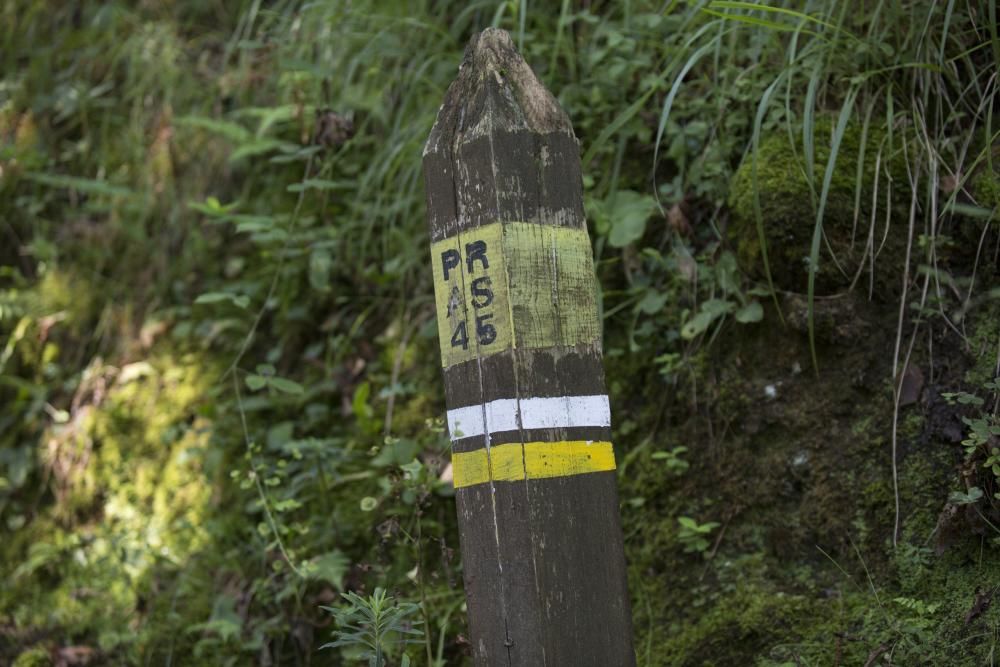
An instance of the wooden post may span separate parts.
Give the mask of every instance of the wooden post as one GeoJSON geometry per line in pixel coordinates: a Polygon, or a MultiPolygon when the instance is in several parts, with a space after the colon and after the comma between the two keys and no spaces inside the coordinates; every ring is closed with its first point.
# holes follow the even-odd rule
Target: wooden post
{"type": "Polygon", "coordinates": [[[519,55],[506,31],[489,29],[471,39],[457,77],[448,90],[425,149],[424,160],[433,271],[471,639],[477,665],[622,667],[635,664],[607,394],[605,390],[592,254],[583,207],[579,148],[568,117],[519,55]]]}

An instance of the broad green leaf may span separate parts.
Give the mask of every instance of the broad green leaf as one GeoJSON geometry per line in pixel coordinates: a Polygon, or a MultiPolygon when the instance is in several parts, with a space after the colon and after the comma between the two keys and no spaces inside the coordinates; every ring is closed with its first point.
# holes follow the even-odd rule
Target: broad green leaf
{"type": "Polygon", "coordinates": [[[669,294],[650,289],[645,294],[639,302],[637,306],[640,311],[647,314],[654,314],[661,311],[669,297],[669,294]]]}
{"type": "Polygon", "coordinates": [[[607,201],[606,213],[610,220],[610,232],[608,240],[613,247],[624,247],[640,239],[645,231],[647,220],[657,209],[656,203],[653,197],[628,190],[623,190],[612,194],[607,201]]]}
{"type": "Polygon", "coordinates": [[[756,301],[752,301],[738,310],[734,316],[735,320],[740,323],[750,323],[759,322],[763,316],[763,310],[761,304],[756,301]]]}
{"type": "Polygon", "coordinates": [[[29,172],[24,176],[35,182],[52,187],[70,189],[86,194],[128,197],[135,194],[131,189],[117,185],[111,184],[105,181],[64,175],[29,172]]]}
{"type": "Polygon", "coordinates": [[[203,293],[196,298],[194,303],[199,304],[206,304],[224,301],[228,301],[232,299],[232,295],[228,293],[218,292],[211,292],[207,293],[203,293]]]}
{"type": "Polygon", "coordinates": [[[247,142],[252,140],[252,135],[249,130],[240,125],[235,123],[197,116],[183,116],[175,119],[174,124],[178,126],[187,127],[192,127],[205,130],[222,136],[235,142],[240,143],[247,142]]]}
{"type": "Polygon", "coordinates": [[[709,299],[704,302],[701,307],[701,311],[711,314],[714,318],[731,313],[735,308],[735,303],[721,299],[709,299]]]}
{"type": "Polygon", "coordinates": [[[361,420],[371,418],[373,412],[372,408],[368,404],[368,400],[370,395],[371,387],[368,382],[364,382],[359,385],[355,391],[352,402],[352,409],[355,417],[361,420]]]}
{"type": "Polygon", "coordinates": [[[208,196],[204,203],[191,201],[187,204],[191,209],[213,217],[219,217],[227,214],[233,211],[239,205],[239,201],[224,205],[214,196],[208,196]]]}
{"type": "Polygon", "coordinates": [[[410,462],[399,466],[404,472],[405,479],[415,481],[419,479],[420,474],[423,469],[423,465],[419,459],[415,458],[410,462]]]}
{"type": "Polygon", "coordinates": [[[246,308],[249,304],[249,298],[244,295],[237,295],[227,292],[209,292],[199,295],[195,300],[194,304],[209,304],[227,301],[241,308],[246,308]]]}
{"type": "Polygon", "coordinates": [[[413,461],[416,456],[419,452],[419,445],[414,440],[407,438],[393,439],[385,443],[379,452],[378,456],[371,460],[371,464],[376,467],[397,466],[402,466],[413,461]]]}
{"type": "Polygon", "coordinates": [[[279,377],[270,377],[268,380],[268,384],[275,389],[281,392],[290,394],[299,395],[304,394],[304,388],[298,383],[288,379],[279,377]]]}
{"type": "Polygon", "coordinates": [[[724,252],[719,258],[715,266],[716,279],[720,287],[725,294],[735,294],[739,293],[740,283],[737,262],[735,256],[730,252],[724,252]]]}
{"type": "Polygon", "coordinates": [[[329,252],[323,248],[317,248],[310,253],[309,262],[309,270],[308,275],[310,286],[315,290],[321,292],[326,292],[330,291],[330,274],[333,264],[333,262],[329,252]]]}
{"type": "Polygon", "coordinates": [[[294,145],[282,141],[271,139],[260,139],[241,145],[229,155],[229,162],[235,162],[245,158],[268,153],[294,145]]]}
{"type": "Polygon", "coordinates": [[[251,391],[257,391],[267,385],[267,378],[256,374],[252,374],[245,377],[245,383],[251,391]]]}
{"type": "Polygon", "coordinates": [[[949,502],[955,505],[965,505],[974,504],[983,497],[984,493],[979,487],[972,487],[966,492],[952,492],[949,497],[949,502]]]}
{"type": "Polygon", "coordinates": [[[288,192],[296,193],[311,189],[322,190],[354,190],[357,186],[356,182],[347,180],[336,181],[321,179],[306,179],[304,181],[290,185],[286,188],[288,192]]]}
{"type": "Polygon", "coordinates": [[[681,330],[681,337],[689,341],[707,330],[715,318],[712,314],[703,311],[697,314],[684,324],[681,330]]]}

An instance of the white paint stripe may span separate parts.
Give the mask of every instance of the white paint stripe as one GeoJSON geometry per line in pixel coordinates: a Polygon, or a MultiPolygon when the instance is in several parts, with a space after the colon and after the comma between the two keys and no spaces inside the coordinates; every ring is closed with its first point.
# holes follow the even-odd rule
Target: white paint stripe
{"type": "Polygon", "coordinates": [[[525,429],[567,428],[574,427],[610,427],[610,407],[607,395],[594,395],[515,399],[499,399],[488,403],[449,410],[446,416],[451,440],[518,429],[518,404],[520,407],[520,426],[525,429]]]}

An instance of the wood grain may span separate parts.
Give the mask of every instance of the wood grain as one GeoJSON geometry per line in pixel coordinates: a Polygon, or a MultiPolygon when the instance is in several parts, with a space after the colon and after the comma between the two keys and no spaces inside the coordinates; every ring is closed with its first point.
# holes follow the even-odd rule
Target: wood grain
{"type": "MultiPolygon", "coordinates": [[[[561,397],[603,396],[605,390],[590,246],[571,241],[586,231],[578,144],[566,114],[516,51],[507,33],[492,28],[472,38],[455,81],[449,88],[424,151],[424,170],[448,409],[484,406],[490,401],[561,397]]],[[[575,425],[568,406],[567,413],[541,425],[562,424],[559,428],[522,428],[520,421],[466,438],[457,433],[452,449],[480,466],[484,455],[491,465],[488,479],[479,468],[469,484],[456,490],[471,638],[476,665],[628,667],[635,664],[615,473],[606,457],[609,425],[575,425]],[[546,455],[560,461],[559,474],[532,478],[528,471],[546,465],[546,455]],[[606,448],[593,465],[570,459],[598,451],[589,444],[606,448]],[[518,446],[525,473],[517,475],[518,446]]],[[[547,410],[558,409],[558,401],[535,401],[547,410]]]]}

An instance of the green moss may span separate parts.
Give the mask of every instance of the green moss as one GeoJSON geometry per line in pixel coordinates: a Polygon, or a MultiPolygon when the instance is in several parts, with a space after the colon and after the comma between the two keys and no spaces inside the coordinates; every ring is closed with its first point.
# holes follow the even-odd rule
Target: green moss
{"type": "MultiPolygon", "coordinates": [[[[648,446],[622,467],[623,514],[639,656],[653,665],[716,665],[863,664],[880,644],[895,646],[894,664],[972,665],[986,662],[1000,617],[995,610],[965,625],[977,589],[999,580],[1000,556],[988,536],[959,532],[943,554],[936,553],[939,516],[955,483],[961,448],[940,438],[940,421],[954,418],[923,401],[902,408],[896,432],[901,525],[897,548],[893,544],[895,509],[892,460],[893,401],[890,382],[895,311],[863,311],[871,325],[861,346],[854,337],[820,342],[820,374],[793,372],[809,362],[803,337],[766,319],[752,335],[742,330],[720,338],[698,378],[698,417],[684,404],[668,417],[670,428],[654,434],[648,446]],[[724,525],[713,537],[712,558],[683,553],[675,528],[677,515],[724,525]],[[649,453],[685,445],[689,470],[674,475],[649,453]]],[[[983,304],[966,321],[976,358],[967,358],[959,347],[943,352],[955,369],[972,368],[977,379],[986,377],[995,361],[997,312],[983,304]]],[[[642,371],[610,362],[609,383],[621,382],[620,397],[642,371]]],[[[915,353],[912,363],[925,369],[930,361],[915,353]]],[[[646,397],[650,386],[639,381],[646,397]]]]}
{"type": "Polygon", "coordinates": [[[50,667],[52,663],[48,649],[41,647],[33,647],[19,654],[11,667],[50,667]]]}
{"type": "MultiPolygon", "coordinates": [[[[754,192],[758,193],[771,275],[778,287],[795,292],[806,292],[808,276],[808,264],[822,184],[829,156],[833,122],[826,120],[817,124],[811,186],[807,173],[800,136],[793,143],[783,129],[761,140],[757,155],[756,180],[753,173],[753,156],[746,157],[733,178],[729,199],[731,218],[729,235],[741,263],[747,270],[763,276],[764,268],[755,215],[754,192]]],[[[862,129],[849,124],[840,145],[823,215],[824,238],[817,275],[817,294],[833,293],[850,285],[865,255],[870,226],[872,193],[877,157],[882,146],[881,138],[874,131],[867,137],[862,153],[862,129]],[[863,163],[859,181],[858,175],[859,159],[863,163]]],[[[878,291],[890,293],[896,289],[905,239],[898,234],[890,234],[878,257],[874,280],[878,291]]],[[[884,196],[880,196],[875,235],[880,240],[884,229],[884,196]]],[[[905,175],[897,161],[882,157],[882,171],[888,163],[901,176],[905,175]]],[[[897,185],[906,179],[897,177],[896,193],[903,189],[897,185]]]]}
{"type": "Polygon", "coordinates": [[[137,636],[133,628],[140,608],[155,581],[150,576],[160,568],[185,561],[207,543],[208,533],[204,518],[211,508],[213,464],[208,441],[208,423],[195,415],[195,407],[203,395],[211,372],[198,358],[163,355],[120,369],[92,368],[92,381],[100,383],[102,393],[65,425],[56,425],[42,442],[56,502],[0,544],[0,576],[6,583],[0,590],[0,615],[10,615],[18,627],[61,627],[68,637],[88,636],[106,652],[131,651],[137,636]]]}
{"type": "Polygon", "coordinates": [[[972,363],[964,378],[971,387],[971,391],[986,391],[981,389],[983,384],[996,378],[998,374],[996,350],[1000,347],[1000,329],[996,326],[1000,318],[1000,304],[994,300],[985,302],[971,314],[968,329],[969,333],[968,337],[972,363]]]}
{"type": "Polygon", "coordinates": [[[984,130],[976,133],[973,143],[974,149],[972,155],[977,163],[977,167],[971,176],[967,189],[977,204],[981,207],[994,209],[993,222],[997,219],[997,209],[1000,205],[1000,145],[991,141],[991,137],[984,130]]]}
{"type": "MultiPolygon", "coordinates": [[[[977,593],[986,590],[1000,577],[1000,558],[994,553],[976,557],[973,543],[937,558],[928,549],[902,544],[893,560],[900,581],[872,569],[867,572],[848,561],[769,572],[759,557],[724,562],[717,570],[720,579],[716,587],[692,586],[693,592],[704,597],[687,603],[685,612],[667,627],[654,628],[649,646],[649,665],[722,665],[753,664],[770,667],[792,664],[864,664],[871,652],[880,645],[894,646],[894,664],[961,665],[989,664],[987,659],[999,648],[995,628],[1000,627],[1000,609],[991,608],[969,619],[977,593]]],[[[639,626],[641,656],[645,634],[639,626]]]]}
{"type": "Polygon", "coordinates": [[[659,664],[670,665],[732,665],[743,664],[747,656],[765,653],[769,647],[799,638],[795,627],[801,626],[812,611],[810,602],[801,596],[766,590],[752,585],[740,585],[733,591],[721,597],[717,603],[707,610],[700,610],[693,621],[680,632],[657,647],[665,659],[659,664]]]}
{"type": "Polygon", "coordinates": [[[996,209],[1000,204],[1000,177],[995,173],[983,170],[973,178],[972,187],[972,194],[978,204],[983,207],[996,209]]]}

